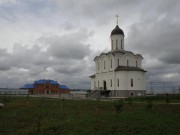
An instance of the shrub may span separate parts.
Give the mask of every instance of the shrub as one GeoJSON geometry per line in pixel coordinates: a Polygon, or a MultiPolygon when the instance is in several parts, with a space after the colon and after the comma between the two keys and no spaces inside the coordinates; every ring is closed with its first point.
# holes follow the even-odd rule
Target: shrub
{"type": "Polygon", "coordinates": [[[114,102],[114,106],[116,110],[116,113],[124,111],[123,110],[123,101],[121,100],[115,100],[114,102]]]}

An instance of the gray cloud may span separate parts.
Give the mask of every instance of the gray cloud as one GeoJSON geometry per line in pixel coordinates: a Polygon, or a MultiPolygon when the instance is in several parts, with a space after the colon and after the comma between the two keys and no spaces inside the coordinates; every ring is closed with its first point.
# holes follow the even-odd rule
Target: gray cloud
{"type": "Polygon", "coordinates": [[[66,35],[60,37],[58,36],[54,36],[43,38],[41,38],[41,41],[45,42],[48,46],[48,50],[51,55],[57,57],[57,58],[72,59],[83,59],[84,57],[89,55],[90,53],[89,45],[82,43],[83,40],[87,40],[85,39],[88,38],[89,35],[85,34],[87,33],[83,31],[84,32],[80,32],[66,35]]]}
{"type": "Polygon", "coordinates": [[[89,64],[93,62],[88,60],[88,56],[95,53],[89,48],[91,46],[84,43],[92,34],[88,34],[87,30],[82,29],[84,30],[80,31],[60,36],[56,35],[48,35],[48,37],[44,36],[41,37],[36,40],[36,44],[31,46],[31,47],[19,44],[14,45],[12,53],[8,53],[5,49],[0,49],[0,68],[1,76],[5,81],[0,80],[1,81],[11,82],[11,85],[16,84],[16,87],[21,84],[29,82],[33,80],[45,78],[46,79],[55,79],[68,85],[71,85],[68,87],[75,87],[72,85],[76,84],[76,88],[86,87],[81,85],[84,81],[89,82],[85,85],[90,87],[90,82],[88,77],[90,72],[86,72],[87,70],[91,71],[91,64],[89,64]],[[82,79],[77,81],[77,76],[84,76],[82,77],[78,77],[82,79]]]}

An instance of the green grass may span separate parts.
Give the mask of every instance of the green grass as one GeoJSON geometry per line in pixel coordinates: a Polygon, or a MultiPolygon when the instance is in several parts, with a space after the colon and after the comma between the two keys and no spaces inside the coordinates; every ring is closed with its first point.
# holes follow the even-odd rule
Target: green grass
{"type": "MultiPolygon", "coordinates": [[[[0,135],[135,135],[133,134],[142,135],[179,135],[180,133],[179,127],[180,123],[180,104],[171,104],[167,105],[164,99],[153,99],[152,101],[153,105],[150,111],[146,109],[146,102],[142,103],[137,102],[147,101],[144,99],[132,99],[133,101],[130,106],[127,101],[124,101],[123,106],[123,111],[117,114],[114,105],[114,101],[103,101],[81,100],[66,100],[58,99],[23,97],[0,97],[0,102],[4,101],[3,102],[5,105],[4,109],[0,109],[0,135]]],[[[176,103],[180,101],[177,99],[176,103]]]]}

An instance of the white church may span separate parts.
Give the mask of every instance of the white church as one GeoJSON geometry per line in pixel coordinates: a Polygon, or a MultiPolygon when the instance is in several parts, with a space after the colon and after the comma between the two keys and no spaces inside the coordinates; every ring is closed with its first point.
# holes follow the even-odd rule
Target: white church
{"type": "Polygon", "coordinates": [[[111,49],[112,50],[107,53],[102,53],[94,58],[95,63],[96,67],[96,72],[94,75],[90,76],[91,80],[91,90],[96,92],[96,94],[98,90],[100,94],[109,97],[122,97],[137,96],[141,96],[145,95],[146,91],[146,71],[142,67],[142,62],[143,58],[142,55],[138,54],[134,54],[134,53],[130,51],[126,51],[124,48],[124,38],[125,36],[123,30],[119,28],[118,23],[118,19],[117,21],[117,25],[112,31],[110,36],[111,42],[111,49]]]}

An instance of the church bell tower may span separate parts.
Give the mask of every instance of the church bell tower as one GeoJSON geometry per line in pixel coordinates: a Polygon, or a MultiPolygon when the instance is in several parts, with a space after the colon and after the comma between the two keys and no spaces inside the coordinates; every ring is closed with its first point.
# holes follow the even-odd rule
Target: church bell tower
{"type": "Polygon", "coordinates": [[[119,28],[118,23],[118,17],[119,17],[117,14],[116,18],[117,16],[117,23],[116,27],[112,30],[111,34],[110,38],[111,36],[111,51],[125,50],[124,49],[124,34],[123,30],[119,28]]]}

